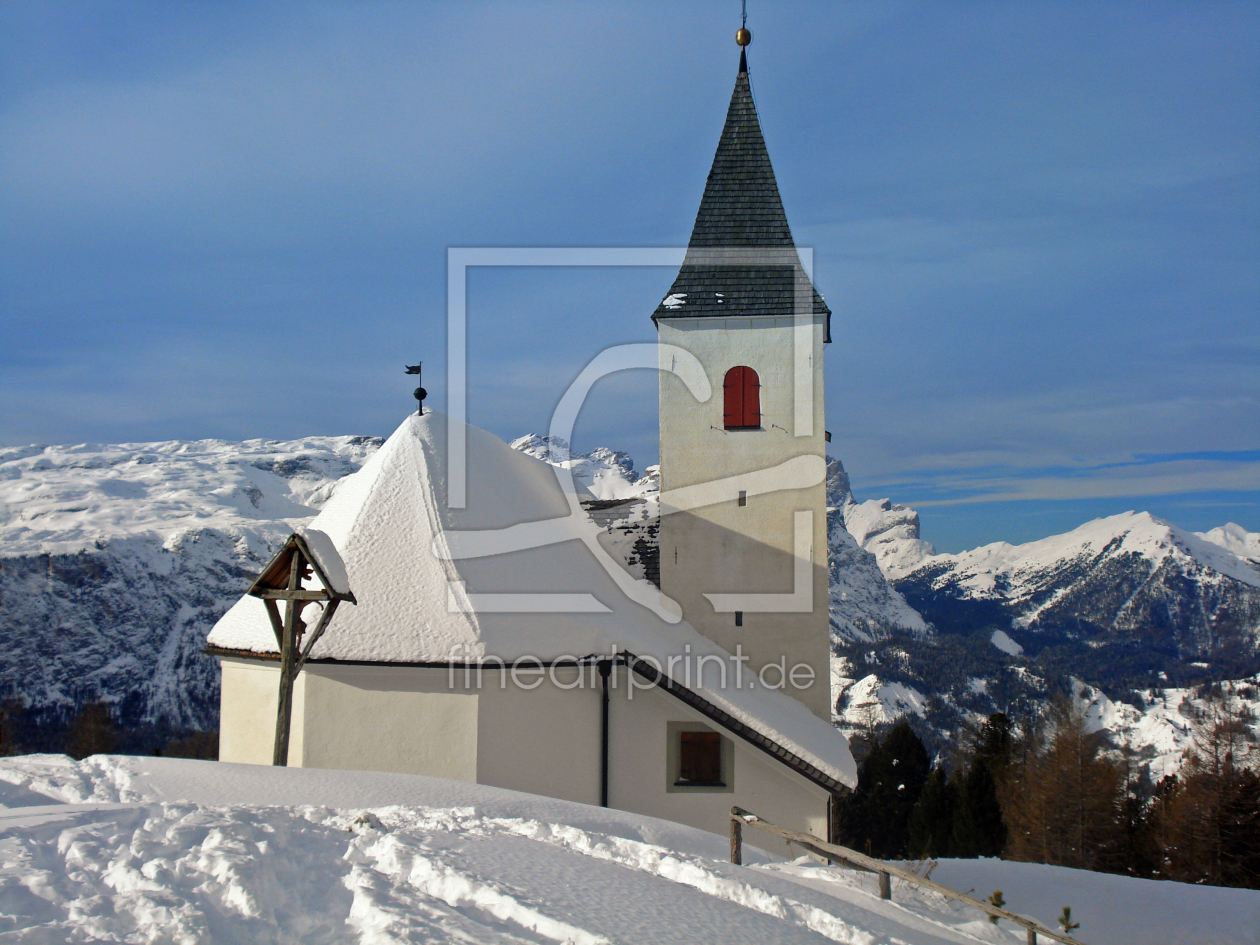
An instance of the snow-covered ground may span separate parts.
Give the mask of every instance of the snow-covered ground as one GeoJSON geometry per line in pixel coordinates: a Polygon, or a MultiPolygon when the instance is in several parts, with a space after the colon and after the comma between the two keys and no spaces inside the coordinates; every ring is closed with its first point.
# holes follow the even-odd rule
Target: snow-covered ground
{"type": "MultiPolygon", "coordinates": [[[[274,768],[159,758],[96,756],[81,762],[47,754],[0,760],[0,940],[18,942],[289,942],[642,943],[822,942],[919,944],[1024,942],[1023,930],[993,925],[976,911],[894,880],[892,903],[878,900],[873,877],[798,859],[779,859],[746,846],[746,867],[729,864],[726,838],[651,818],[485,787],[407,775],[274,768]]],[[[1048,867],[988,861],[942,861],[932,878],[982,897],[1001,888],[1010,909],[1050,924],[1065,904],[1081,922],[1080,939],[1093,945],[1254,945],[1260,924],[1260,892],[1157,883],[1048,867]]]]}
{"type": "Polygon", "coordinates": [[[832,720],[846,733],[860,732],[892,724],[911,715],[923,716],[927,699],[925,695],[912,687],[899,682],[884,682],[874,673],[858,679],[843,675],[848,663],[843,658],[832,661],[832,689],[836,699],[832,720]]]}
{"type": "Polygon", "coordinates": [[[1256,891],[1138,879],[1109,874],[994,859],[940,860],[931,878],[953,889],[973,890],[983,899],[999,888],[1009,902],[1019,902],[1016,911],[1032,916],[1051,928],[1059,928],[1053,922],[1067,905],[1081,926],[1073,935],[1092,945],[1109,943],[1190,944],[1260,943],[1260,892],[1256,891]]]}

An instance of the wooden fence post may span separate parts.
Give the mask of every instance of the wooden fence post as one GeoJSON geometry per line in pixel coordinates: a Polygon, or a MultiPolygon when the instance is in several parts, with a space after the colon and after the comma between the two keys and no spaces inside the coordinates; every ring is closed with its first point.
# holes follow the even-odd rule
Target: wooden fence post
{"type": "Polygon", "coordinates": [[[822,841],[812,835],[780,827],[738,807],[731,809],[731,862],[740,863],[742,859],[741,843],[743,826],[747,826],[768,831],[811,852],[855,868],[877,873],[878,893],[881,900],[891,901],[891,877],[896,874],[904,883],[930,889],[948,899],[964,903],[990,916],[993,921],[1007,921],[1026,929],[1026,945],[1037,945],[1038,940],[1060,942],[1066,945],[1084,945],[1077,939],[1057,932],[1034,921],[935,882],[901,866],[883,861],[841,845],[822,841]]]}

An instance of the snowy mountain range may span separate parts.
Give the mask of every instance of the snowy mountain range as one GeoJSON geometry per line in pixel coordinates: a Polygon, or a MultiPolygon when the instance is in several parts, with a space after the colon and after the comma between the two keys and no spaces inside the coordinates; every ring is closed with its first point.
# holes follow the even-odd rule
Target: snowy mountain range
{"type": "Polygon", "coordinates": [[[29,705],[27,722],[36,732],[55,729],[82,702],[102,695],[113,703],[128,728],[141,732],[141,741],[160,740],[162,733],[213,728],[217,721],[218,674],[215,662],[201,653],[209,627],[233,603],[294,526],[312,518],[340,479],[357,469],[382,442],[375,438],[346,436],[286,441],[204,441],[109,445],[39,446],[0,450],[0,645],[6,655],[0,666],[0,697],[20,697],[29,705]]]}
{"type": "Polygon", "coordinates": [[[917,512],[886,500],[859,502],[851,498],[843,507],[846,529],[875,556],[891,585],[931,627],[930,633],[894,633],[874,641],[834,637],[833,691],[838,694],[836,723],[853,732],[906,716],[919,718],[931,744],[940,751],[964,722],[999,710],[1021,719],[1034,715],[1053,693],[1069,687],[1095,710],[1117,745],[1128,744],[1156,771],[1170,771],[1193,739],[1189,720],[1204,712],[1202,696],[1217,681],[1245,694],[1254,691],[1260,666],[1260,536],[1233,523],[1204,533],[1190,533],[1145,512],[1130,512],[1091,521],[1067,533],[1020,545],[1001,542],[957,554],[940,554],[920,538],[917,512]]]}
{"type": "Polygon", "coordinates": [[[649,466],[642,477],[635,470],[633,460],[628,453],[600,447],[586,453],[571,451],[569,444],[563,438],[530,434],[518,438],[510,443],[511,448],[570,471],[576,484],[595,501],[617,501],[636,498],[644,498],[659,492],[659,466],[649,466]]]}
{"type": "MultiPolygon", "coordinates": [[[[1073,532],[1018,546],[999,543],[955,555],[939,553],[920,537],[918,513],[888,500],[857,501],[841,462],[828,463],[830,595],[838,724],[851,728],[909,713],[945,738],[968,716],[1041,704],[1057,680],[1075,677],[1116,699],[1154,698],[1180,706],[1205,682],[1250,679],[1260,668],[1260,536],[1232,524],[1195,535],[1142,512],[1091,521],[1073,532]]],[[[85,700],[104,695],[143,742],[161,733],[213,727],[217,711],[217,670],[201,652],[206,633],[286,535],[317,512],[340,479],[357,469],[382,441],[365,437],[311,437],[292,441],[207,441],[116,445],[38,446],[0,450],[0,641],[9,655],[0,666],[0,696],[22,696],[33,726],[51,731],[85,700]]],[[[640,475],[628,454],[605,448],[579,453],[561,441],[531,434],[513,441],[512,447],[572,471],[588,511],[608,532],[608,543],[641,576],[656,578],[659,474],[655,466],[640,475]]],[[[1108,726],[1136,706],[1118,701],[1108,726]]]]}
{"type": "Polygon", "coordinates": [[[914,570],[903,571],[894,583],[927,619],[943,630],[964,619],[973,626],[977,610],[988,609],[1015,641],[1031,652],[1063,639],[1087,639],[1098,645],[1152,648],[1198,660],[1243,658],[1254,653],[1260,620],[1260,568],[1223,546],[1183,530],[1144,512],[1129,512],[1092,521],[1067,533],[1017,546],[1000,542],[955,555],[926,556],[914,570]]]}

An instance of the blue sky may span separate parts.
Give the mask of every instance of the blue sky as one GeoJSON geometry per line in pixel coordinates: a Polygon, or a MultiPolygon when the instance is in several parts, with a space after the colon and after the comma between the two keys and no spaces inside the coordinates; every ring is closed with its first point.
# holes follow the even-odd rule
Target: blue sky
{"type": "MultiPolygon", "coordinates": [[[[622,3],[5,3],[0,18],[0,444],[390,432],[411,404],[401,364],[423,358],[434,404],[442,404],[447,246],[671,246],[686,242],[735,78],[738,2],[622,3]]],[[[1260,12],[1253,3],[802,3],[753,1],[750,76],[796,241],[815,248],[817,284],[837,314],[827,367],[828,425],[860,498],[889,497],[921,509],[925,537],[946,549],[1050,535],[1098,515],[1142,507],[1195,530],[1233,521],[1260,531],[1260,12]]],[[[673,279],[670,270],[474,270],[468,281],[472,421],[505,437],[542,429],[568,380],[606,344],[653,340],[649,315],[673,279]]],[[[645,371],[602,382],[580,419],[577,446],[612,445],[655,461],[655,380],[645,371]]]]}

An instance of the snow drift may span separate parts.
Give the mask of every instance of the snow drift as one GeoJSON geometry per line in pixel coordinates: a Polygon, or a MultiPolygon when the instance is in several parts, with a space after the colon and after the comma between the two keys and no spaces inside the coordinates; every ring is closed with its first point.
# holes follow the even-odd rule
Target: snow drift
{"type": "MultiPolygon", "coordinates": [[[[29,756],[0,760],[0,937],[21,942],[97,942],[384,943],[434,941],[476,943],[706,943],[755,942],[931,945],[1023,942],[1023,931],[992,925],[976,911],[894,881],[892,903],[879,900],[873,877],[800,859],[787,862],[745,846],[747,866],[727,863],[727,838],[651,818],[496,789],[416,776],[264,767],[168,759],[95,756],[79,763],[62,756],[29,756]]],[[[1241,945],[1253,942],[1260,915],[1260,892],[1198,887],[991,861],[943,861],[933,878],[967,890],[1003,889],[1009,908],[1049,924],[1065,902],[1083,923],[1079,936],[1092,945],[1241,945]]],[[[772,849],[788,858],[796,853],[784,845],[772,849]]]]}

